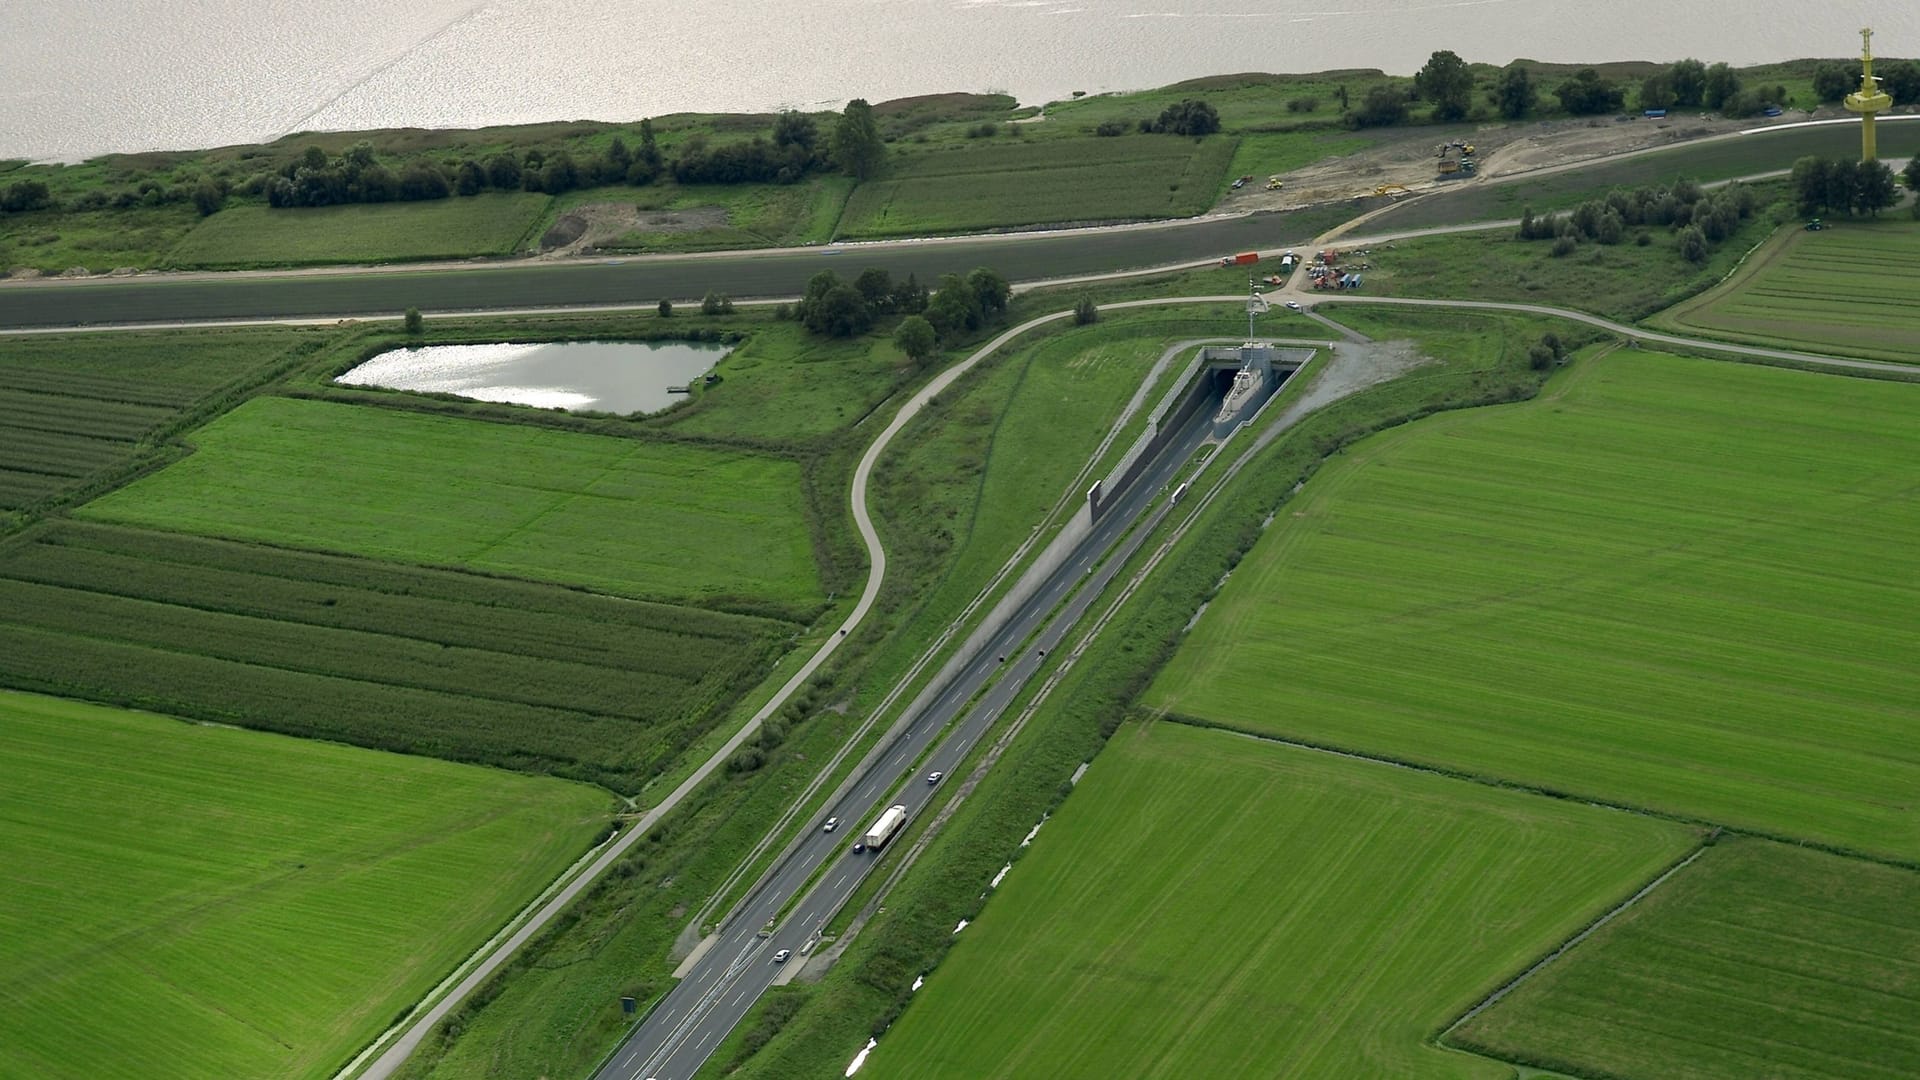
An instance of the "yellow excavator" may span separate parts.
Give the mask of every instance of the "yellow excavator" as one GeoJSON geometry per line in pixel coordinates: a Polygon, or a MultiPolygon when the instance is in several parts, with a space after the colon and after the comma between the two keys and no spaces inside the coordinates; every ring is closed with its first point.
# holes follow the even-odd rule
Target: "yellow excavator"
{"type": "Polygon", "coordinates": [[[1383,184],[1372,190],[1372,196],[1398,197],[1409,193],[1409,189],[1403,185],[1393,184],[1383,184]]]}

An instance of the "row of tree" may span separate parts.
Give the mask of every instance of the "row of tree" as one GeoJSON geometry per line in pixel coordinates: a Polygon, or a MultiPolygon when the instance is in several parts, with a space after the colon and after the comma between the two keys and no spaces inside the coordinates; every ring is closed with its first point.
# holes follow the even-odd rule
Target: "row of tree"
{"type": "Polygon", "coordinates": [[[1167,107],[1154,119],[1141,118],[1135,124],[1122,119],[1110,119],[1102,122],[1094,128],[1096,136],[1107,137],[1120,136],[1135,130],[1147,134],[1170,134],[1186,136],[1203,136],[1220,131],[1220,122],[1217,112],[1211,104],[1201,99],[1186,99],[1167,107]]]}
{"type": "Polygon", "coordinates": [[[1012,287],[997,271],[982,267],[966,275],[946,274],[931,293],[912,275],[896,283],[885,269],[869,268],[849,283],[831,271],[820,271],[809,280],[804,295],[791,309],[775,312],[799,320],[811,332],[825,336],[850,337],[870,330],[880,319],[897,314],[906,316],[895,330],[894,341],[915,362],[929,358],[941,342],[958,339],[1003,320],[1012,299],[1012,287]]]}
{"type": "MultiPolygon", "coordinates": [[[[1817,64],[1812,77],[1812,86],[1815,96],[1822,102],[1836,102],[1858,89],[1861,83],[1862,66],[1859,62],[1843,63],[1829,61],[1817,64]]],[[[1881,90],[1891,96],[1895,105],[1920,103],[1920,64],[1910,60],[1889,60],[1877,62],[1876,71],[1881,90]]]]}
{"type": "MultiPolygon", "coordinates": [[[[1752,116],[1770,105],[1787,105],[1788,95],[1784,86],[1744,89],[1736,72],[1727,63],[1708,64],[1689,57],[1645,77],[1636,90],[1636,101],[1642,110],[1700,106],[1732,116],[1752,116]]],[[[1458,122],[1472,114],[1476,79],[1466,62],[1450,50],[1439,50],[1415,75],[1411,87],[1384,85],[1372,88],[1347,120],[1350,126],[1363,128],[1398,124],[1407,119],[1411,102],[1429,102],[1434,121],[1458,122]]],[[[1550,92],[1568,114],[1579,116],[1619,113],[1626,105],[1628,86],[1603,77],[1596,68],[1582,68],[1552,87],[1550,92]]],[[[1527,65],[1516,61],[1500,71],[1485,94],[1495,113],[1506,119],[1524,118],[1537,108],[1542,88],[1527,65]]],[[[1914,68],[1913,96],[1920,99],[1920,68],[1914,68]]],[[[1853,66],[1852,76],[1857,86],[1860,67],[1853,66]]],[[[1902,99],[1889,80],[1889,92],[1902,99]]],[[[1839,65],[1822,65],[1839,73],[1839,65]]]]}
{"type": "MultiPolygon", "coordinates": [[[[1790,186],[1798,211],[1805,216],[1826,213],[1875,215],[1898,202],[1899,192],[1894,175],[1886,164],[1876,161],[1868,162],[1807,156],[1796,160],[1790,175],[1790,186]]],[[[1920,178],[1920,171],[1910,162],[1908,169],[1910,183],[1920,178]]]]}
{"type": "MultiPolygon", "coordinates": [[[[1682,179],[1667,187],[1617,189],[1600,198],[1585,201],[1566,214],[1536,216],[1529,206],[1523,212],[1517,238],[1524,240],[1553,240],[1555,255],[1569,254],[1581,241],[1610,245],[1621,243],[1632,229],[1666,228],[1674,232],[1677,251],[1692,262],[1702,261],[1716,245],[1738,232],[1741,222],[1752,217],[1758,204],[1751,189],[1736,183],[1708,193],[1691,180],[1682,179]]],[[[1644,230],[1636,242],[1648,243],[1644,230]]]]}
{"type": "Polygon", "coordinates": [[[565,149],[550,153],[539,148],[450,162],[415,157],[396,170],[379,159],[369,142],[361,141],[335,157],[312,145],[272,176],[257,177],[254,192],[265,196],[270,206],[287,207],[425,200],[474,195],[487,190],[563,193],[578,188],[616,184],[647,185],[666,174],[682,184],[793,183],[830,166],[862,179],[876,174],[884,164],[886,148],[868,103],[857,99],[847,105],[830,137],[823,137],[815,117],[792,111],[777,115],[770,136],[713,146],[703,134],[691,137],[669,159],[661,151],[650,119],[641,121],[636,148],[617,135],[601,153],[579,158],[565,149]]]}

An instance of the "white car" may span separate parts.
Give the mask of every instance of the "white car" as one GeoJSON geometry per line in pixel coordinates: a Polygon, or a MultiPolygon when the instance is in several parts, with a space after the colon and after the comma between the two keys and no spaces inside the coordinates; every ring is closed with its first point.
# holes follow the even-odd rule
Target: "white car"
{"type": "Polygon", "coordinates": [[[791,950],[787,949],[781,949],[774,954],[772,961],[775,964],[783,964],[791,957],[791,950]]]}
{"type": "Polygon", "coordinates": [[[933,771],[928,774],[926,782],[930,785],[936,785],[940,782],[944,775],[943,771],[933,771]]]}
{"type": "Polygon", "coordinates": [[[1289,300],[1285,302],[1285,307],[1291,310],[1298,312],[1302,310],[1302,305],[1297,301],[1289,300]]]}
{"type": "Polygon", "coordinates": [[[831,833],[835,831],[839,825],[839,821],[838,817],[831,817],[823,824],[823,833],[831,833]]]}

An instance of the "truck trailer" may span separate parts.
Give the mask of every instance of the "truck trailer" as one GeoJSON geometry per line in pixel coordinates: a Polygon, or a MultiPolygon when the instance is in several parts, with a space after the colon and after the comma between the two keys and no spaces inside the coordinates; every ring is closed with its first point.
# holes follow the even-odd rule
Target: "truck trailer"
{"type": "Polygon", "coordinates": [[[861,842],[866,849],[880,849],[894,836],[906,821],[907,809],[906,805],[896,804],[885,810],[867,831],[861,842]]]}
{"type": "Polygon", "coordinates": [[[1258,262],[1259,256],[1257,252],[1246,252],[1222,257],[1219,264],[1223,267],[1231,267],[1237,265],[1248,265],[1258,262]]]}

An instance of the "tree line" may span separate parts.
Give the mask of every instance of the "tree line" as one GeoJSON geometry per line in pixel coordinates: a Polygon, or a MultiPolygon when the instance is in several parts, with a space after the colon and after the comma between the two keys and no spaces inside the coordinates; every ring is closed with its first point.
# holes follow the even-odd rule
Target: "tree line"
{"type": "MultiPolygon", "coordinates": [[[[1881,161],[1859,162],[1843,158],[1835,159],[1808,156],[1797,159],[1792,168],[1789,183],[1798,211],[1806,217],[1823,213],[1877,215],[1880,210],[1893,206],[1899,199],[1898,185],[1890,168],[1881,161]]],[[[1906,175],[1910,186],[1920,179],[1919,157],[1907,166],[1906,175]]]]}
{"type": "Polygon", "coordinates": [[[578,156],[564,149],[551,152],[538,148],[449,162],[425,158],[410,159],[397,170],[379,159],[370,143],[363,140],[334,157],[314,145],[270,175],[255,178],[253,194],[262,194],[273,208],[429,200],[475,195],[488,190],[560,194],[580,188],[620,184],[646,186],[666,175],[681,184],[794,183],[828,168],[864,179],[877,173],[884,164],[886,148],[867,101],[856,99],[847,106],[830,134],[823,134],[814,115],[789,111],[776,115],[770,132],[742,142],[714,144],[703,134],[694,134],[669,157],[661,149],[650,118],[640,123],[637,146],[616,135],[600,153],[578,156]]]}
{"type": "Polygon", "coordinates": [[[1519,240],[1553,240],[1552,254],[1560,256],[1572,253],[1582,241],[1608,245],[1621,244],[1635,228],[1634,243],[1644,245],[1652,241],[1648,228],[1665,228],[1674,233],[1676,251],[1689,262],[1702,262],[1719,243],[1737,233],[1741,223],[1753,216],[1758,204],[1751,188],[1735,183],[1713,192],[1703,191],[1697,183],[1683,178],[1664,188],[1652,186],[1610,191],[1605,197],[1584,201],[1568,213],[1536,216],[1531,207],[1524,208],[1517,236],[1519,240]]]}
{"type": "Polygon", "coordinates": [[[898,283],[882,268],[867,268],[849,283],[829,269],[811,277],[799,302],[776,308],[775,317],[797,319],[810,332],[829,337],[850,337],[868,332],[882,319],[896,314],[904,316],[893,334],[894,344],[914,362],[927,361],[942,343],[950,343],[1004,320],[1012,299],[1011,284],[999,272],[981,266],[966,275],[946,274],[931,292],[911,275],[898,283]]]}

